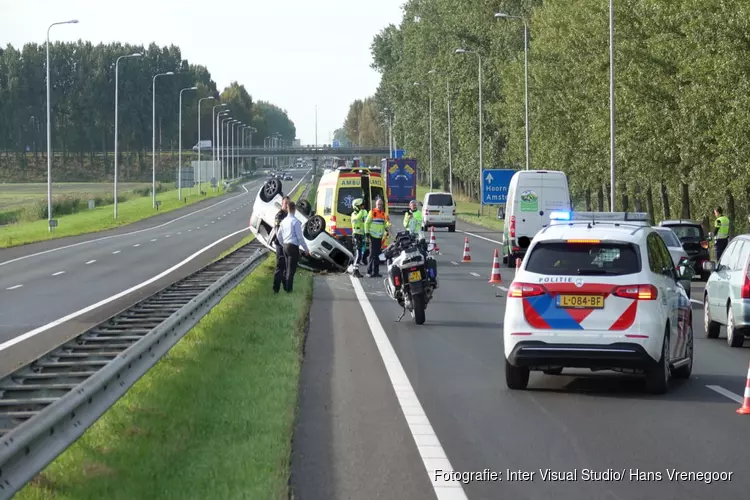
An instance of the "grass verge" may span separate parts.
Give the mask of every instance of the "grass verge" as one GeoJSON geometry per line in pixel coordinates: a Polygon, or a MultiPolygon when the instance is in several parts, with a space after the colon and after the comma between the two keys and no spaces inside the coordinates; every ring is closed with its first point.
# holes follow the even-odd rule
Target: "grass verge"
{"type": "Polygon", "coordinates": [[[274,261],[272,255],[225,298],[150,371],[70,448],[59,457],[17,495],[19,500],[83,500],[152,498],[175,499],[228,499],[239,498],[286,499],[304,331],[312,297],[312,274],[302,270],[297,273],[294,294],[271,295],[274,261]]]}
{"type": "MultiPolygon", "coordinates": [[[[504,228],[504,221],[497,219],[497,209],[494,207],[485,207],[484,211],[484,215],[479,215],[481,208],[480,204],[460,196],[454,195],[456,201],[457,217],[460,220],[483,227],[496,231],[502,232],[504,228]]],[[[420,202],[429,191],[428,186],[417,186],[417,198],[420,202]]]]}
{"type": "Polygon", "coordinates": [[[216,197],[222,194],[220,190],[214,191],[208,190],[205,197],[191,196],[189,191],[183,190],[183,197],[187,197],[187,202],[182,202],[177,199],[177,189],[158,193],[156,199],[162,203],[157,212],[152,206],[151,196],[141,197],[123,202],[118,204],[118,219],[113,219],[113,205],[100,206],[94,209],[59,217],[59,225],[51,234],[48,230],[48,223],[46,219],[0,227],[0,248],[5,248],[57,238],[101,231],[133,223],[149,217],[178,209],[205,199],[216,197]]]}

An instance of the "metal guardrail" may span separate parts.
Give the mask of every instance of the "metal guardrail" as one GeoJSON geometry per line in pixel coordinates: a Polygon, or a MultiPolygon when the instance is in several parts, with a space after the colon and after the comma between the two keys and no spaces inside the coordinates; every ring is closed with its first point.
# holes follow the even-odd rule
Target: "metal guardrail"
{"type": "Polygon", "coordinates": [[[256,268],[268,251],[257,242],[253,241],[191,275],[171,285],[82,334],[0,380],[0,499],[9,499],[29,481],[75,441],[119,399],[222,299],[243,279],[256,268]]]}

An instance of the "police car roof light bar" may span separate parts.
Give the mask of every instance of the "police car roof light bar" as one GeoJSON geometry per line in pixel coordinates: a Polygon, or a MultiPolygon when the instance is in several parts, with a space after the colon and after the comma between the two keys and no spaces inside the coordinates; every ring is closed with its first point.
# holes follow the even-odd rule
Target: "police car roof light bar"
{"type": "Polygon", "coordinates": [[[551,223],[557,225],[576,222],[586,222],[590,223],[607,222],[628,222],[644,224],[649,224],[649,218],[648,213],[642,212],[551,212],[550,217],[551,223]]]}

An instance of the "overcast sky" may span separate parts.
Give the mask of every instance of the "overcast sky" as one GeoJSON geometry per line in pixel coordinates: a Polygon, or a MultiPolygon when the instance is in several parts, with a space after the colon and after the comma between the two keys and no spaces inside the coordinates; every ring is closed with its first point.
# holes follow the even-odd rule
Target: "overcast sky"
{"type": "Polygon", "coordinates": [[[44,43],[49,23],[78,18],[80,24],[57,26],[50,31],[51,40],[72,41],[83,39],[96,43],[116,41],[147,45],[153,41],[162,46],[174,43],[181,48],[183,58],[208,68],[220,91],[233,80],[243,83],[253,98],[269,101],[285,109],[296,126],[298,138],[305,144],[315,143],[315,105],[318,104],[318,143],[328,143],[330,134],[342,124],[351,101],[373,94],[379,82],[379,74],[371,69],[370,45],[375,34],[390,23],[399,24],[403,0],[212,0],[129,0],[122,2],[102,0],[0,0],[0,46],[4,47],[9,43],[19,48],[29,42],[44,43]]]}

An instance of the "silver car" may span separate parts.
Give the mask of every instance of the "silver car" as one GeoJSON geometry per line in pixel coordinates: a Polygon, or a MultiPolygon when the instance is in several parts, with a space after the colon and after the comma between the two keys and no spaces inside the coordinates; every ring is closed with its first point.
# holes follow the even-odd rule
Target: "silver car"
{"type": "Polygon", "coordinates": [[[679,266],[681,260],[689,260],[688,254],[676,234],[672,229],[665,227],[653,227],[663,239],[666,244],[675,267],[679,266]]]}
{"type": "Polygon", "coordinates": [[[741,235],[731,240],[718,263],[711,261],[704,262],[703,266],[704,270],[711,273],[705,287],[704,298],[704,315],[705,333],[708,338],[718,338],[721,326],[725,324],[727,331],[727,342],[732,347],[740,347],[744,344],[745,335],[750,333],[750,277],[748,273],[748,264],[750,256],[750,235],[741,235]]]}

